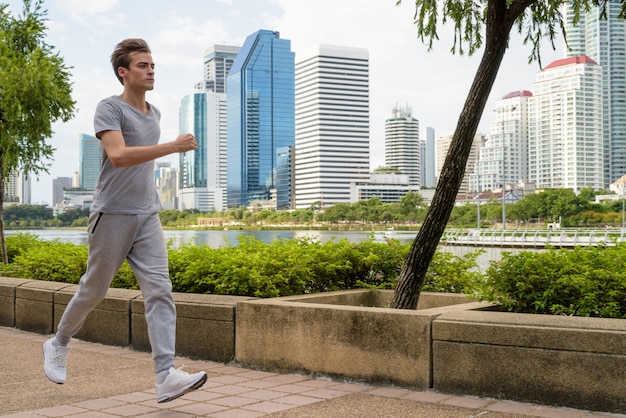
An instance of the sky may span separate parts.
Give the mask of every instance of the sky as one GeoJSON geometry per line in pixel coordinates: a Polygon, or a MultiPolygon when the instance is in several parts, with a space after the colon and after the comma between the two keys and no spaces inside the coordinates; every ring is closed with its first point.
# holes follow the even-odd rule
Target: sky
{"type": "MultiPolygon", "coordinates": [[[[63,57],[70,69],[73,92],[77,110],[74,118],[66,123],[57,122],[53,126],[54,134],[48,141],[56,150],[48,172],[33,179],[32,204],[52,204],[52,178],[71,177],[78,169],[79,133],[93,134],[93,113],[98,102],[103,98],[122,93],[122,87],[115,77],[109,60],[111,52],[120,40],[138,36],[149,43],[156,66],[156,88],[147,94],[147,100],[161,110],[161,142],[173,140],[178,134],[178,115],[181,98],[193,91],[194,84],[203,79],[203,60],[206,49],[215,44],[241,46],[247,36],[261,29],[278,31],[281,38],[290,40],[296,63],[300,54],[319,44],[365,48],[369,51],[370,69],[370,170],[384,165],[384,123],[396,106],[410,107],[422,130],[428,127],[435,128],[435,137],[451,133],[454,129],[480,59],[481,50],[472,56],[451,54],[453,29],[449,24],[438,28],[439,37],[431,51],[418,39],[414,22],[414,1],[406,0],[396,6],[396,0],[225,0],[100,0],[87,2],[83,0],[44,0],[48,20],[45,41],[63,57]]],[[[538,63],[527,64],[531,46],[523,44],[520,35],[513,35],[479,126],[479,131],[488,132],[497,100],[515,90],[533,90],[533,83],[540,68],[538,63]]],[[[545,41],[541,49],[543,67],[562,56],[562,42],[556,42],[556,51],[545,41]]],[[[23,11],[22,0],[1,0],[15,16],[23,11]]],[[[177,167],[178,156],[162,158],[177,167]]]]}

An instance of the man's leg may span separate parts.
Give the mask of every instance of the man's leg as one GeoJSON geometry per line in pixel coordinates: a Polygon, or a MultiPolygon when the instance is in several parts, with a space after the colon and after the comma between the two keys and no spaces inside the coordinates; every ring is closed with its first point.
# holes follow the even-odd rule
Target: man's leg
{"type": "Polygon", "coordinates": [[[135,218],[124,215],[115,215],[94,213],[90,215],[88,230],[89,234],[88,239],[89,253],[86,272],[81,278],[78,288],[64,312],[58,326],[56,336],[44,343],[44,370],[47,377],[55,383],[64,383],[66,378],[65,363],[68,350],[67,346],[70,340],[80,329],[89,313],[103,300],[112,281],[132,245],[136,223],[135,218]]]}
{"type": "Polygon", "coordinates": [[[158,402],[166,402],[175,399],[189,391],[201,387],[208,377],[205,372],[196,373],[191,375],[180,370],[175,370],[174,365],[176,326],[176,310],[172,294],[172,287],[169,275],[167,251],[166,244],[158,214],[139,216],[143,219],[137,234],[137,238],[134,246],[127,258],[135,274],[144,298],[145,314],[157,380],[156,390],[158,402]]]}

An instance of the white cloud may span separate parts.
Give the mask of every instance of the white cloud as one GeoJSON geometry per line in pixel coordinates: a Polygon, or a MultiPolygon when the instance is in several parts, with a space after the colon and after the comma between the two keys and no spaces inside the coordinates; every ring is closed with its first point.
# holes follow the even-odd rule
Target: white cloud
{"type": "Polygon", "coordinates": [[[95,1],[73,0],[55,0],[54,3],[59,10],[69,15],[74,22],[96,26],[108,24],[106,15],[116,10],[118,7],[119,0],[101,0],[95,1]]]}

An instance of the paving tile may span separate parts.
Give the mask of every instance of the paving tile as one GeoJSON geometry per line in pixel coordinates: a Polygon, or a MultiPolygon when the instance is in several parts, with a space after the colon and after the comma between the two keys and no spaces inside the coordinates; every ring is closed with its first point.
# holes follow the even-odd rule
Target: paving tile
{"type": "Polygon", "coordinates": [[[486,410],[496,412],[510,413],[519,414],[525,414],[529,412],[533,408],[532,404],[516,402],[512,401],[496,401],[485,407],[486,410]]]}
{"type": "Polygon", "coordinates": [[[410,393],[408,390],[388,387],[376,387],[366,392],[367,394],[386,397],[397,397],[397,398],[405,396],[410,393]]]}
{"type": "Polygon", "coordinates": [[[143,392],[134,392],[126,394],[118,395],[111,397],[111,399],[122,401],[130,403],[135,403],[155,399],[155,394],[143,392]]]}
{"type": "Polygon", "coordinates": [[[269,414],[290,409],[294,408],[297,406],[287,404],[270,401],[266,401],[257,403],[241,407],[242,409],[255,411],[264,413],[269,414]]]}
{"type": "Polygon", "coordinates": [[[214,373],[229,374],[235,374],[240,373],[245,370],[245,369],[238,367],[222,365],[219,367],[214,368],[210,371],[216,372],[214,373]]]}
{"type": "Polygon", "coordinates": [[[306,377],[305,377],[297,375],[277,375],[262,380],[274,382],[276,382],[280,384],[287,384],[305,381],[306,380],[310,380],[306,377]]]}
{"type": "Polygon", "coordinates": [[[235,375],[224,375],[223,376],[219,376],[208,378],[210,379],[206,380],[214,383],[225,384],[234,384],[248,381],[250,379],[243,377],[242,377],[235,375]]]}
{"type": "Polygon", "coordinates": [[[435,392],[425,391],[423,392],[411,392],[401,397],[402,399],[406,399],[423,402],[434,403],[439,403],[452,396],[435,392]]]}
{"type": "Polygon", "coordinates": [[[265,413],[246,410],[240,409],[233,409],[229,410],[215,413],[209,415],[209,417],[216,418],[255,418],[267,415],[265,413]]]}
{"type": "Polygon", "coordinates": [[[260,389],[263,388],[271,388],[282,385],[284,383],[280,382],[276,382],[269,380],[249,380],[249,381],[238,383],[238,385],[243,386],[260,389]]]}
{"type": "Polygon", "coordinates": [[[347,392],[364,392],[372,389],[372,387],[368,385],[359,384],[345,383],[341,383],[337,385],[332,387],[333,390],[337,390],[347,392]]]}
{"type": "Polygon", "coordinates": [[[96,411],[89,411],[87,412],[74,415],[71,415],[71,418],[110,418],[113,416],[109,414],[96,411]]]}
{"type": "Polygon", "coordinates": [[[238,407],[258,402],[258,400],[239,396],[225,396],[227,397],[218,398],[209,402],[212,404],[219,405],[227,407],[238,407]]]}
{"type": "Polygon", "coordinates": [[[479,398],[471,397],[452,396],[448,398],[441,401],[442,404],[461,407],[470,408],[476,409],[485,407],[486,405],[491,404],[489,400],[479,398]]]}
{"type": "Polygon", "coordinates": [[[281,392],[294,394],[301,393],[312,390],[312,388],[311,387],[303,386],[299,384],[282,384],[280,385],[271,387],[271,390],[277,391],[281,392]]]}
{"type": "Polygon", "coordinates": [[[292,405],[302,406],[322,401],[318,398],[311,397],[299,395],[290,395],[284,397],[275,399],[276,402],[284,403],[292,405]]]}
{"type": "Polygon", "coordinates": [[[189,401],[200,402],[204,402],[209,401],[216,398],[223,397],[225,394],[208,391],[196,390],[186,394],[182,397],[177,399],[181,399],[189,401]]]}
{"type": "Polygon", "coordinates": [[[328,380],[325,380],[320,379],[316,380],[305,380],[297,383],[300,385],[310,387],[318,388],[329,387],[333,387],[339,385],[340,383],[328,380]]]}
{"type": "Polygon", "coordinates": [[[332,389],[324,388],[319,388],[321,389],[316,389],[308,391],[302,393],[303,395],[310,396],[323,399],[331,399],[347,395],[345,392],[332,389]]]}
{"type": "Polygon", "coordinates": [[[270,377],[279,376],[279,375],[275,373],[253,370],[245,370],[245,369],[235,375],[243,377],[250,379],[262,379],[270,377]]]}
{"type": "Polygon", "coordinates": [[[116,415],[123,416],[134,416],[141,415],[152,412],[155,412],[155,408],[148,407],[148,406],[132,404],[125,405],[111,408],[110,408],[99,411],[99,412],[116,415]]]}
{"type": "Polygon", "coordinates": [[[178,407],[172,408],[171,411],[189,414],[195,416],[208,416],[212,413],[222,411],[227,409],[226,407],[219,405],[212,404],[206,403],[194,403],[178,407]]]}
{"type": "Polygon", "coordinates": [[[98,410],[123,405],[127,403],[127,402],[115,399],[109,398],[101,398],[99,399],[93,399],[72,404],[72,405],[77,407],[84,408],[92,410],[98,410]]]}
{"type": "Polygon", "coordinates": [[[88,412],[88,409],[80,408],[75,406],[67,405],[63,405],[61,406],[57,406],[35,410],[31,412],[41,416],[50,417],[59,417],[86,412],[88,412]]]}
{"type": "Polygon", "coordinates": [[[253,388],[237,385],[225,385],[223,386],[215,387],[211,389],[211,392],[224,394],[225,395],[234,395],[246,393],[254,390],[253,388]]]}
{"type": "Polygon", "coordinates": [[[181,412],[171,411],[167,410],[165,411],[159,411],[151,413],[145,415],[141,415],[141,418],[186,418],[194,416],[194,415],[181,412]]]}
{"type": "Polygon", "coordinates": [[[266,390],[263,389],[259,390],[254,390],[240,395],[247,398],[265,401],[285,396],[285,392],[281,392],[270,390],[266,390]]]}
{"type": "Polygon", "coordinates": [[[151,400],[136,403],[137,405],[141,405],[161,410],[164,409],[171,409],[175,407],[189,404],[194,402],[191,398],[190,400],[188,396],[192,394],[190,393],[183,396],[168,402],[160,403],[157,402],[156,398],[150,399],[151,400]]]}

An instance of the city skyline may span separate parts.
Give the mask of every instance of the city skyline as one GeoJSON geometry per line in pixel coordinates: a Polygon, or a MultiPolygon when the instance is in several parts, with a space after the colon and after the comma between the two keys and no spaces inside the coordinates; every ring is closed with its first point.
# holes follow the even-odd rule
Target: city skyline
{"type": "MultiPolygon", "coordinates": [[[[156,89],[148,94],[148,100],[162,111],[162,140],[174,139],[178,132],[178,113],[180,101],[203,77],[203,55],[212,44],[241,45],[246,36],[260,29],[279,31],[281,38],[290,39],[295,56],[318,43],[367,48],[370,52],[371,90],[370,136],[371,154],[370,170],[384,164],[384,122],[395,103],[409,103],[422,128],[433,127],[438,136],[454,129],[480,57],[454,56],[449,51],[452,44],[452,27],[442,26],[439,40],[431,53],[417,38],[413,21],[414,5],[407,1],[396,7],[394,2],[374,2],[366,7],[354,0],[338,3],[327,0],[294,2],[283,0],[261,1],[215,1],[199,2],[184,0],[174,3],[155,0],[148,9],[136,3],[107,0],[95,3],[72,0],[51,0],[45,2],[49,20],[46,41],[54,47],[72,68],[75,98],[79,110],[73,121],[53,126],[55,134],[49,143],[56,148],[49,175],[43,174],[33,181],[33,202],[51,204],[52,178],[71,176],[78,166],[78,134],[93,132],[93,111],[101,98],[120,93],[121,89],[110,68],[109,56],[116,42],[126,37],[141,36],[151,44],[156,64],[156,89]],[[333,8],[331,15],[324,11],[333,8]]],[[[514,35],[484,113],[481,130],[486,130],[495,101],[510,91],[530,88],[539,64],[526,64],[531,47],[523,46],[519,35],[514,35]]],[[[544,65],[561,56],[561,45],[557,40],[555,52],[546,44],[541,50],[544,65]]],[[[21,13],[22,1],[7,1],[12,12],[21,13]]]]}

